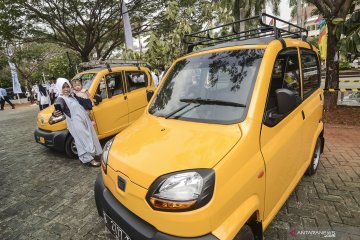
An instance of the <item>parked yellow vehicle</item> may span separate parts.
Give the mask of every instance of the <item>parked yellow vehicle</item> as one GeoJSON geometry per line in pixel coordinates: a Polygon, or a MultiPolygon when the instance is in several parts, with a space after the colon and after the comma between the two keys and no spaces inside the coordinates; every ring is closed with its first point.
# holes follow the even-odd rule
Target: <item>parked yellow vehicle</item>
{"type": "MultiPolygon", "coordinates": [[[[95,198],[99,215],[103,217],[108,228],[118,239],[155,240],[195,239],[200,240],[263,239],[263,233],[305,173],[315,174],[324,143],[322,115],[323,111],[323,92],[320,88],[320,75],[318,50],[306,41],[291,38],[307,30],[297,27],[295,33],[264,24],[260,19],[262,27],[253,37],[250,30],[238,33],[234,42],[223,36],[216,38],[204,31],[189,36],[199,40],[191,45],[210,45],[174,61],[142,116],[132,125],[106,143],[102,158],[102,171],[95,182],[95,198]]],[[[281,20],[270,16],[275,21],[281,20]]]]}
{"type": "MultiPolygon", "coordinates": [[[[147,91],[154,91],[154,85],[148,68],[127,65],[115,67],[102,67],[89,70],[77,74],[73,79],[81,79],[84,87],[88,89],[89,93],[95,104],[91,112],[92,116],[96,123],[95,129],[100,140],[113,135],[123,130],[142,115],[148,102],[147,95],[147,91]]],[[[58,118],[53,117],[54,106],[51,106],[39,112],[37,120],[37,127],[34,133],[36,142],[55,149],[66,152],[69,157],[76,157],[77,153],[74,140],[67,128],[65,120],[65,116],[58,118]]]]}

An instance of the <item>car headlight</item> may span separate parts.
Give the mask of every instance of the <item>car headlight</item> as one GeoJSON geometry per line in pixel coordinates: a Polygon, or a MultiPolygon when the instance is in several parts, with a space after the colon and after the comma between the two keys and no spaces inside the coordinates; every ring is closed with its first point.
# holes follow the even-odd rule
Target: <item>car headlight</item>
{"type": "Polygon", "coordinates": [[[60,122],[66,119],[65,115],[63,114],[57,117],[52,115],[49,119],[48,121],[50,125],[60,122]]]}
{"type": "Polygon", "coordinates": [[[111,146],[114,140],[114,138],[113,138],[109,140],[105,145],[103,149],[103,152],[101,158],[101,165],[104,172],[106,175],[107,171],[108,157],[111,146]]]}
{"type": "Polygon", "coordinates": [[[200,208],[208,203],[211,199],[213,194],[215,181],[215,172],[211,169],[195,169],[193,170],[188,170],[164,175],[158,178],[151,186],[146,197],[148,203],[154,210],[169,211],[188,211],[200,208]]]}

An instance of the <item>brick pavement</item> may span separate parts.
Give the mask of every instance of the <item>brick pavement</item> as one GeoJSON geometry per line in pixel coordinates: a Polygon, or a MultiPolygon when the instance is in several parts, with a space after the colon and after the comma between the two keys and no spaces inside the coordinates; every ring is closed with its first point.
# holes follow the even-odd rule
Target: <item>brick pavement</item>
{"type": "MultiPolygon", "coordinates": [[[[35,120],[38,111],[36,107],[22,108],[0,112],[0,161],[1,165],[0,172],[0,239],[113,239],[105,228],[101,218],[97,217],[93,194],[93,185],[99,169],[84,167],[76,160],[67,159],[64,154],[55,152],[35,143],[32,132],[36,125],[35,120]]],[[[335,231],[336,237],[331,239],[360,239],[360,128],[344,128],[340,126],[326,126],[325,132],[326,142],[325,151],[321,159],[318,171],[313,177],[304,177],[269,227],[265,233],[266,239],[307,239],[298,233],[295,237],[289,234],[289,230],[318,230],[335,231]]],[[[311,239],[320,239],[315,235],[306,235],[311,239]]]]}

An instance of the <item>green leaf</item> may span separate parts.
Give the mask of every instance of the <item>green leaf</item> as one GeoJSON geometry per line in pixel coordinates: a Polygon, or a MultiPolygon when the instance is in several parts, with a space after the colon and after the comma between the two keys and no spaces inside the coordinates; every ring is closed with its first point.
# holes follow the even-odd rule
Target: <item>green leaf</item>
{"type": "Polygon", "coordinates": [[[342,18],[334,18],[333,20],[332,18],[332,23],[336,25],[337,25],[342,23],[346,20],[342,18]]]}

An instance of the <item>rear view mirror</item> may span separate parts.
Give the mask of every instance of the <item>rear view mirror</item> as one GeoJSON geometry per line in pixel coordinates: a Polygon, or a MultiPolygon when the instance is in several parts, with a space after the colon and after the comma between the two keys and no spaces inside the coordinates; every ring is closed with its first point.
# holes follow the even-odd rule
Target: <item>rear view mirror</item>
{"type": "Polygon", "coordinates": [[[147,98],[148,103],[151,99],[154,93],[154,91],[152,90],[148,90],[146,91],[147,97],[147,98]]]}
{"type": "Polygon", "coordinates": [[[276,101],[278,112],[278,114],[283,115],[284,115],[290,112],[297,107],[297,98],[294,92],[288,89],[282,88],[276,90],[276,101]]]}
{"type": "Polygon", "coordinates": [[[102,102],[102,98],[101,95],[97,94],[94,96],[94,104],[97,105],[101,102],[102,102]]]}

